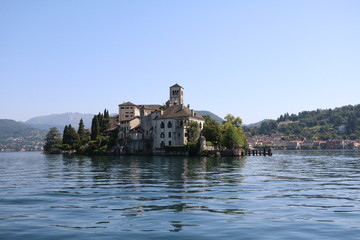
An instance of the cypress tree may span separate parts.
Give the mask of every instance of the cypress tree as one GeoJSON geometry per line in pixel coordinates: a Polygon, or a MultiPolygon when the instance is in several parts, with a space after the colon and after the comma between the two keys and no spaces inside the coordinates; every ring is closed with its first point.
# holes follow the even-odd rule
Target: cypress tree
{"type": "Polygon", "coordinates": [[[64,128],[63,133],[63,144],[68,144],[68,138],[69,140],[68,135],[68,126],[67,124],[64,128]]]}
{"type": "Polygon", "coordinates": [[[104,112],[101,125],[101,132],[104,136],[105,135],[105,131],[110,128],[109,118],[110,118],[108,110],[105,109],[104,112]]]}
{"type": "Polygon", "coordinates": [[[95,115],[92,120],[91,133],[91,140],[97,140],[98,137],[100,132],[100,128],[98,116],[95,115]]]}
{"type": "Polygon", "coordinates": [[[109,112],[106,108],[104,111],[104,118],[107,119],[110,117],[109,114],[109,112]]]}
{"type": "Polygon", "coordinates": [[[76,131],[71,125],[71,123],[68,127],[67,133],[68,135],[68,140],[67,145],[68,143],[71,147],[73,149],[77,148],[77,147],[79,143],[79,139],[78,135],[76,131]]]}
{"type": "Polygon", "coordinates": [[[79,137],[75,129],[71,125],[65,126],[64,130],[63,139],[63,144],[67,144],[73,149],[77,147],[79,143],[79,137]]]}
{"type": "Polygon", "coordinates": [[[86,138],[86,135],[84,123],[82,118],[81,117],[79,124],[78,131],[77,131],[79,138],[80,145],[81,144],[83,144],[86,138]]]}

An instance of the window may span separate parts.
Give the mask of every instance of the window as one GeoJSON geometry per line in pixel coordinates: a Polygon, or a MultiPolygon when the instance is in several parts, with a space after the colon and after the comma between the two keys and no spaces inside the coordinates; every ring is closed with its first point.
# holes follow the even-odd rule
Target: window
{"type": "Polygon", "coordinates": [[[162,132],[160,135],[160,138],[164,138],[165,136],[166,135],[162,132]]]}
{"type": "Polygon", "coordinates": [[[164,141],[161,141],[160,148],[164,148],[165,146],[164,141]]]}
{"type": "Polygon", "coordinates": [[[180,126],[183,126],[183,120],[180,121],[180,126]]]}
{"type": "Polygon", "coordinates": [[[172,144],[172,142],[170,140],[168,145],[171,146],[172,144]]]}
{"type": "Polygon", "coordinates": [[[172,124],[170,120],[168,123],[168,128],[171,128],[172,126],[172,124]]]}
{"type": "Polygon", "coordinates": [[[160,128],[164,128],[164,122],[161,122],[160,127],[160,128]]]}
{"type": "Polygon", "coordinates": [[[171,138],[171,132],[169,132],[168,135],[169,138],[171,138]]]}

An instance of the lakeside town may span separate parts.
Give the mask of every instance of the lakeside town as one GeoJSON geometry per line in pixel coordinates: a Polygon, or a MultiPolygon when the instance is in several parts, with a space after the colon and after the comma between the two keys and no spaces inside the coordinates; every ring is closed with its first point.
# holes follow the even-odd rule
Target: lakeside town
{"type": "Polygon", "coordinates": [[[360,149],[360,140],[351,140],[335,139],[331,139],[326,141],[318,140],[284,140],[288,137],[281,134],[274,134],[270,136],[262,135],[248,137],[249,148],[254,148],[269,147],[275,150],[318,150],[339,149],[360,149]]]}
{"type": "Polygon", "coordinates": [[[7,137],[6,139],[0,140],[0,152],[20,152],[39,151],[43,151],[44,140],[40,139],[34,139],[31,137],[7,137]]]}

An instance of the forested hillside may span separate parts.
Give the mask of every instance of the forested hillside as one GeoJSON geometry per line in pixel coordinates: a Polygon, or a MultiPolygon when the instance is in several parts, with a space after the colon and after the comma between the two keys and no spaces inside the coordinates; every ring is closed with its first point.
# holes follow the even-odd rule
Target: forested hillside
{"type": "Polygon", "coordinates": [[[253,128],[244,127],[245,132],[250,136],[257,135],[270,135],[275,133],[279,133],[287,136],[291,139],[305,139],[303,138],[314,140],[343,139],[360,139],[360,105],[350,105],[333,109],[319,109],[312,111],[304,111],[297,114],[293,114],[289,115],[288,113],[282,115],[276,120],[269,120],[262,123],[260,127],[251,127],[253,128]]]}
{"type": "Polygon", "coordinates": [[[2,139],[10,137],[16,138],[17,137],[22,137],[26,136],[33,135],[39,132],[39,130],[26,125],[22,123],[17,122],[13,120],[4,119],[0,119],[0,139],[2,139]]]}
{"type": "Polygon", "coordinates": [[[41,150],[43,144],[43,140],[45,136],[45,131],[33,128],[22,123],[17,122],[13,120],[0,119],[0,151],[21,151],[19,150],[34,151],[41,150]]]}

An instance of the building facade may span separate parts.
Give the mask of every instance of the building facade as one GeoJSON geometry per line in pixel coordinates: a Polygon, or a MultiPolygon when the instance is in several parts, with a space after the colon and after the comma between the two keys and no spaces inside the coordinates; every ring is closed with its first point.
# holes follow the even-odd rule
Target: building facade
{"type": "Polygon", "coordinates": [[[163,114],[157,117],[154,122],[154,129],[155,129],[153,137],[154,141],[153,149],[161,149],[166,146],[183,145],[187,145],[187,132],[188,124],[192,121],[197,122],[201,130],[203,127],[204,121],[203,117],[187,107],[181,104],[182,105],[174,105],[167,108],[163,113],[163,114]]]}
{"type": "Polygon", "coordinates": [[[190,108],[190,105],[184,107],[184,88],[177,84],[174,84],[170,89],[169,100],[166,102],[166,106],[156,105],[136,105],[130,102],[126,102],[119,105],[119,121],[119,139],[120,144],[127,148],[130,153],[138,151],[150,151],[154,152],[163,150],[167,146],[172,146],[187,145],[187,134],[188,124],[192,121],[197,122],[200,129],[202,129],[205,121],[203,117],[190,108]]]}

